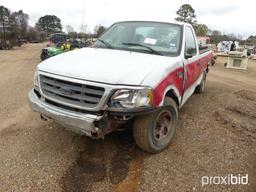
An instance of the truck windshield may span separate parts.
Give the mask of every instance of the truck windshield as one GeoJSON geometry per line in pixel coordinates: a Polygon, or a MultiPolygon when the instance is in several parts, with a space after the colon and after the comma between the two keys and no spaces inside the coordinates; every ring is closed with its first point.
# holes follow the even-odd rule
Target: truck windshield
{"type": "Polygon", "coordinates": [[[179,55],[181,47],[181,42],[182,26],[174,24],[154,22],[121,22],[113,25],[98,39],[94,45],[95,48],[101,48],[116,49],[147,53],[152,54],[162,55],[169,56],[175,56],[179,55]]]}

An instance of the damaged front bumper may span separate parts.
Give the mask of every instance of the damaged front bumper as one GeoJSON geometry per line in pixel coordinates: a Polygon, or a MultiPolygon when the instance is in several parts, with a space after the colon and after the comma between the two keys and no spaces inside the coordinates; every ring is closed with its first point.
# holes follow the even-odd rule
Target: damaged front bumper
{"type": "Polygon", "coordinates": [[[75,112],[71,112],[51,105],[45,102],[41,99],[35,94],[34,90],[31,90],[28,95],[28,99],[30,106],[31,107],[33,111],[38,112],[42,115],[47,118],[52,119],[59,123],[63,125],[68,129],[77,133],[89,136],[93,136],[94,134],[98,134],[101,130],[95,126],[95,123],[103,118],[103,116],[96,115],[92,114],[83,114],[75,112]]]}

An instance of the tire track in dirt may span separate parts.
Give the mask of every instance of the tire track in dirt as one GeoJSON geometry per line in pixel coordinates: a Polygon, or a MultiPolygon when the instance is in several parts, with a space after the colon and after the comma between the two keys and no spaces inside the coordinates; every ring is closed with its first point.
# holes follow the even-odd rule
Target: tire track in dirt
{"type": "Polygon", "coordinates": [[[256,97],[256,93],[252,91],[246,90],[241,90],[239,91],[234,92],[237,102],[230,106],[225,107],[224,110],[219,110],[214,112],[214,116],[216,120],[227,127],[230,131],[235,133],[239,136],[243,138],[240,139],[244,141],[248,139],[251,141],[255,142],[256,140],[256,103],[254,102],[256,97]]]}

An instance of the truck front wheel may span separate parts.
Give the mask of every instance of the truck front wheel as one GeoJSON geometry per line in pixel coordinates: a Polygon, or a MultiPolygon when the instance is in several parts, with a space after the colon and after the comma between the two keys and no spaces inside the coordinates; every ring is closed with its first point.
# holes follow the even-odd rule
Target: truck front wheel
{"type": "Polygon", "coordinates": [[[136,144],[142,149],[148,152],[153,153],[157,153],[161,151],[167,147],[171,141],[175,133],[176,128],[178,119],[178,113],[177,106],[174,100],[168,97],[166,97],[164,102],[164,106],[160,108],[155,112],[151,114],[136,117],[133,128],[133,134],[136,144]]]}

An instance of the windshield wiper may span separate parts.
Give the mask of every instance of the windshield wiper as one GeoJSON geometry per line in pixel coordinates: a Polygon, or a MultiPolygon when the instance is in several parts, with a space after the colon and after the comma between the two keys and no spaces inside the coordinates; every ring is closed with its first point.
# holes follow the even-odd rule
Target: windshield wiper
{"type": "Polygon", "coordinates": [[[163,54],[159,52],[148,46],[142,44],[136,43],[123,43],[121,44],[126,45],[130,46],[128,45],[133,46],[138,46],[146,48],[152,53],[154,53],[158,55],[163,55],[163,54]]]}
{"type": "Polygon", "coordinates": [[[107,47],[111,49],[114,49],[109,43],[103,40],[99,39],[96,39],[102,43],[107,47]]]}

